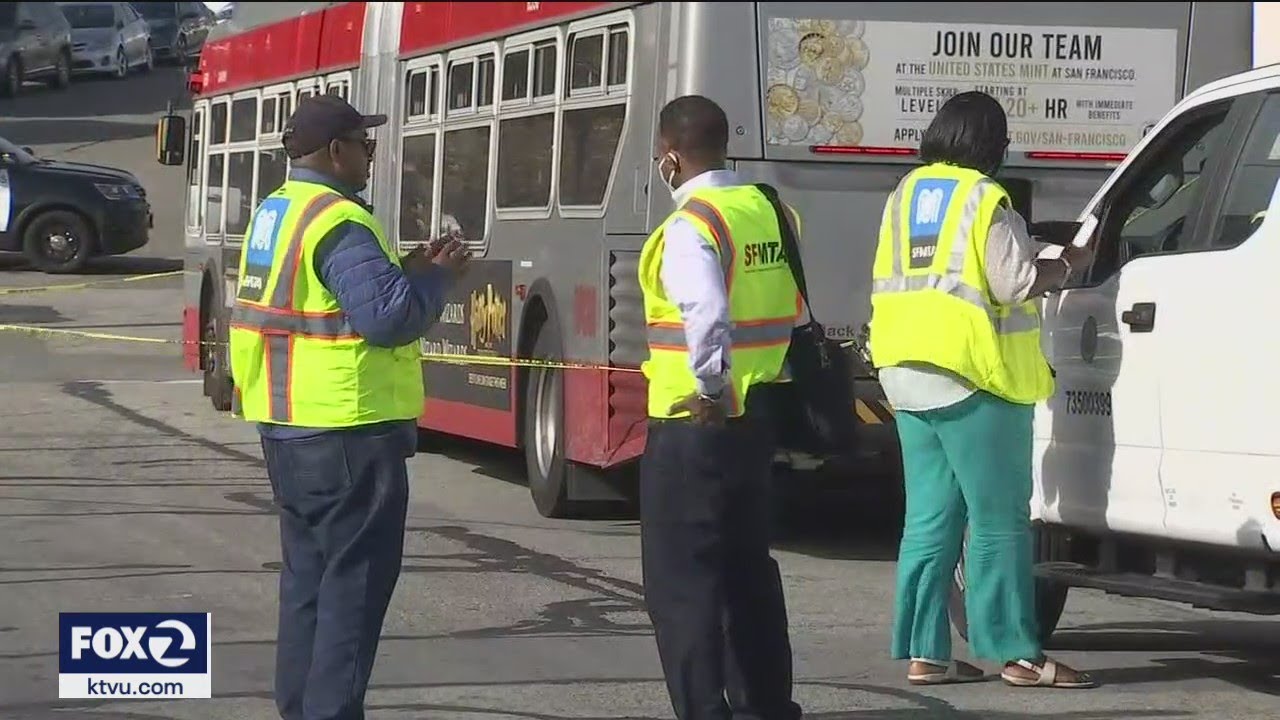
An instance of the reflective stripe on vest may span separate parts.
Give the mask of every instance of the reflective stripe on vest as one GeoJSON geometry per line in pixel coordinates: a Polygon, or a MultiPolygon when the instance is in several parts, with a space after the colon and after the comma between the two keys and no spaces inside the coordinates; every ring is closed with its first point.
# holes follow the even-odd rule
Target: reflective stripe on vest
{"type": "Polygon", "coordinates": [[[237,296],[231,307],[229,359],[240,397],[241,414],[246,420],[314,427],[338,428],[419,417],[423,407],[422,365],[417,341],[393,348],[369,345],[351,326],[334,295],[324,285],[313,264],[316,246],[330,229],[346,222],[369,229],[393,266],[400,262],[376,219],[361,205],[319,183],[291,180],[267,197],[256,209],[241,256],[237,296]],[[291,393],[295,384],[306,392],[291,393]]]}
{"type": "Polygon", "coordinates": [[[649,359],[642,365],[648,382],[648,406],[650,417],[677,417],[687,413],[669,413],[670,405],[696,391],[696,381],[688,365],[689,349],[680,310],[666,296],[660,277],[665,227],[678,218],[690,224],[717,253],[729,302],[730,366],[725,395],[731,417],[742,414],[750,388],[758,383],[778,381],[800,306],[799,295],[782,251],[775,213],[763,195],[750,185],[699,189],[644,243],[639,263],[639,278],[644,301],[649,359]]]}
{"type": "Polygon", "coordinates": [[[290,389],[293,363],[293,335],[332,339],[353,339],[357,337],[342,311],[327,313],[306,313],[294,309],[293,296],[301,255],[303,238],[309,227],[327,210],[345,199],[336,193],[322,193],[310,200],[299,217],[285,250],[283,264],[278,273],[269,303],[263,306],[247,303],[237,298],[231,312],[231,325],[253,330],[263,334],[265,345],[265,363],[268,375],[269,395],[269,416],[273,421],[285,423],[292,421],[293,407],[290,389]]]}
{"type": "Polygon", "coordinates": [[[1014,307],[1009,315],[1005,315],[988,301],[983,291],[966,283],[963,274],[968,244],[964,240],[972,234],[985,191],[994,182],[982,178],[972,186],[965,200],[957,229],[957,239],[952,242],[947,266],[942,274],[905,275],[902,268],[903,245],[904,241],[901,225],[902,205],[902,185],[895,189],[890,200],[890,228],[892,239],[892,275],[888,278],[873,279],[873,293],[902,293],[933,289],[965,301],[985,311],[999,335],[1031,331],[1039,327],[1039,316],[1014,307]]]}

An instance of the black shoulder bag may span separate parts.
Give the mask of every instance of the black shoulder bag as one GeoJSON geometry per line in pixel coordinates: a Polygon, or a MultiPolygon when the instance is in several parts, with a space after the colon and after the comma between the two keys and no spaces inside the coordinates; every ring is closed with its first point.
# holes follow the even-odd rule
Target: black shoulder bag
{"type": "Polygon", "coordinates": [[[807,324],[793,328],[787,360],[792,382],[782,384],[777,393],[778,405],[774,409],[779,421],[779,439],[781,446],[818,455],[846,455],[854,452],[856,440],[854,373],[851,360],[839,343],[827,338],[824,326],[816,320],[810,300],[798,242],[787,211],[774,188],[766,184],[755,185],[771,203],[777,216],[786,259],[810,316],[807,324]]]}

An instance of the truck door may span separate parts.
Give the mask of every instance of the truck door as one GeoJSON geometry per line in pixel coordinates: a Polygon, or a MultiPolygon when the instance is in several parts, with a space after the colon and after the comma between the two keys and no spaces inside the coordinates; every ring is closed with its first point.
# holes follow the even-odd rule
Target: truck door
{"type": "Polygon", "coordinates": [[[1277,238],[1280,234],[1280,199],[1276,198],[1280,168],[1280,91],[1261,91],[1235,100],[1239,120],[1232,132],[1233,142],[1224,149],[1219,171],[1202,203],[1202,214],[1187,254],[1151,260],[1178,291],[1143,299],[1156,305],[1150,335],[1161,355],[1160,405],[1164,452],[1161,471],[1164,488],[1166,533],[1177,539],[1262,549],[1262,528],[1275,522],[1270,506],[1271,493],[1280,489],[1280,453],[1277,448],[1274,414],[1280,402],[1280,383],[1276,378],[1277,343],[1275,332],[1277,238]]]}
{"type": "MultiPolygon", "coordinates": [[[[1230,139],[1232,101],[1226,100],[1197,107],[1159,129],[1139,157],[1124,170],[1086,217],[1086,232],[1095,239],[1096,261],[1075,283],[1045,303],[1045,343],[1057,377],[1057,393],[1039,414],[1040,427],[1048,426],[1048,444],[1042,457],[1041,499],[1045,518],[1088,528],[1144,533],[1164,532],[1164,489],[1161,482],[1162,443],[1161,398],[1162,368],[1172,361],[1158,336],[1170,322],[1163,309],[1177,295],[1198,294],[1199,276],[1190,281],[1170,265],[1184,265],[1183,254],[1193,247],[1206,189],[1214,187],[1215,162],[1230,139]]],[[[1197,381],[1188,376],[1184,382],[1188,387],[1197,381]]]]}

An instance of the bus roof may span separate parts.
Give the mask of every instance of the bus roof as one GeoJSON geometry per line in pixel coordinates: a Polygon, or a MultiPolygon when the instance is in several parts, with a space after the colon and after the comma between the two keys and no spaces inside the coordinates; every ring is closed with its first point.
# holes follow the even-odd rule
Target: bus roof
{"type": "Polygon", "coordinates": [[[246,31],[291,20],[346,3],[336,2],[246,2],[238,4],[233,17],[226,21],[219,23],[210,29],[206,42],[214,42],[245,33],[246,31]]]}
{"type": "Polygon", "coordinates": [[[363,43],[366,2],[264,2],[243,4],[235,20],[214,27],[205,43],[201,53],[198,77],[193,78],[192,89],[196,95],[217,94],[355,67],[359,65],[363,43]]]}

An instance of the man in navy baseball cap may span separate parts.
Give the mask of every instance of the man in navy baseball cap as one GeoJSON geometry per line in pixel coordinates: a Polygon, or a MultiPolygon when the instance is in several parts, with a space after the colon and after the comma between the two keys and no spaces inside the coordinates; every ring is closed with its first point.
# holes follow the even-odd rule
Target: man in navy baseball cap
{"type": "Polygon", "coordinates": [[[286,124],[283,137],[283,145],[290,159],[297,160],[319,154],[325,154],[340,180],[354,191],[361,191],[367,186],[370,166],[374,155],[374,141],[367,136],[367,130],[387,124],[387,115],[363,115],[342,98],[330,95],[319,95],[302,100],[286,124]]]}

